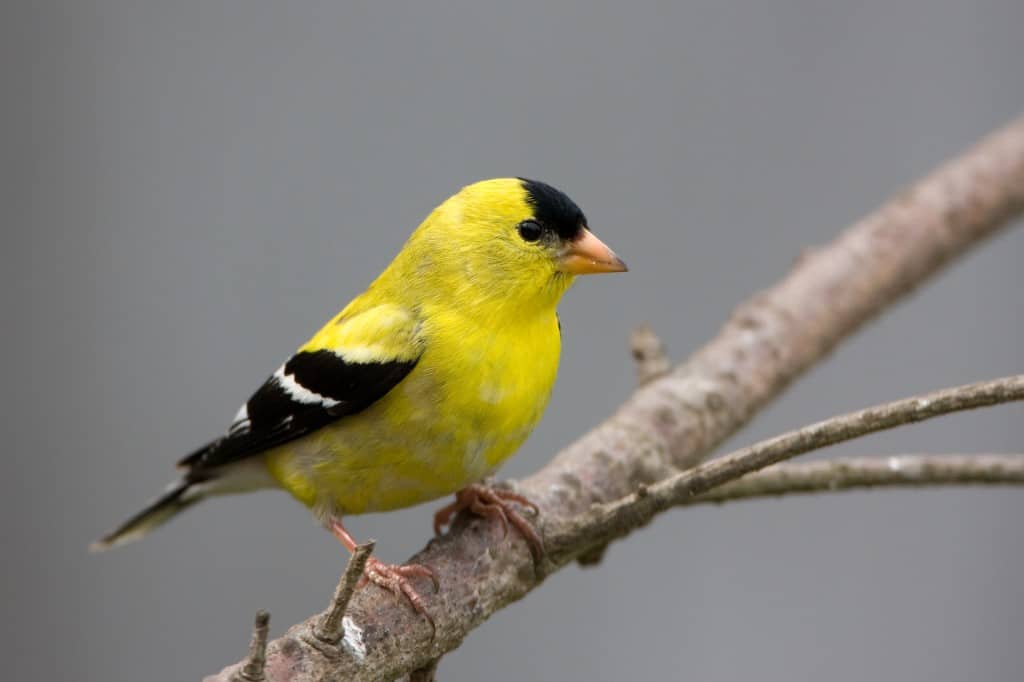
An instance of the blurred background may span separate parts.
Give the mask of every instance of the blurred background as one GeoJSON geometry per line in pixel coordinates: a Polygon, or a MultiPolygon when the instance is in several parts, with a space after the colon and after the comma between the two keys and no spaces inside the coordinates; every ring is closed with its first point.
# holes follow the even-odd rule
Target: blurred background
{"type": "MultiPolygon", "coordinates": [[[[3,676],[21,680],[194,680],[244,656],[255,609],[270,609],[273,635],[325,606],[346,558],[341,548],[286,494],[272,492],[208,502],[139,544],[94,557],[85,546],[170,482],[176,458],[221,432],[239,405],[284,357],[378,273],[430,209],[465,183],[491,176],[524,175],[553,182],[581,203],[597,233],[629,261],[629,274],[580,282],[562,305],[565,350],[559,381],[543,424],[502,474],[523,477],[613,410],[635,386],[626,340],[633,325],[650,321],[678,361],[713,335],[737,302],[781,277],[803,247],[824,242],[904,185],[1024,110],[1024,4],[1017,0],[723,1],[442,3],[216,1],[36,0],[3,9],[4,139],[3,353],[8,360],[4,398],[3,676]]],[[[1024,666],[1024,492],[1012,489],[944,489],[834,494],[675,511],[611,549],[597,570],[567,567],[525,600],[499,613],[441,663],[442,680],[1019,680],[1024,666]]],[[[909,394],[1024,370],[1024,232],[1016,228],[985,244],[840,348],[728,444],[740,445],[826,416],[909,394]]],[[[852,443],[824,454],[1022,451],[1024,410],[1014,406],[955,416],[852,443]]],[[[425,544],[432,506],[351,520],[356,536],[378,538],[378,556],[398,562],[425,544]]]]}

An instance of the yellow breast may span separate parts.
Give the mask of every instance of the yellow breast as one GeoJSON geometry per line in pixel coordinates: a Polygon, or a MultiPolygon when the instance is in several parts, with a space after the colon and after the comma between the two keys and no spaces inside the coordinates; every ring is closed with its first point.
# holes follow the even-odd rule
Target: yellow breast
{"type": "Polygon", "coordinates": [[[542,314],[490,324],[453,309],[425,311],[422,331],[424,351],[413,371],[383,398],[359,414],[343,418],[303,438],[267,452],[268,467],[281,484],[305,504],[327,513],[349,514],[401,508],[444,496],[489,475],[522,444],[542,415],[556,377],[560,345],[558,323],[553,308],[542,314]]]}

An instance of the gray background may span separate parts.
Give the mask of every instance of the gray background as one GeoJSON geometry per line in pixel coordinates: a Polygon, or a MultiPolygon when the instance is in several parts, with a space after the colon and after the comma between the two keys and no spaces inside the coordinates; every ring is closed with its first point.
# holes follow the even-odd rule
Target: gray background
{"type": "MultiPolygon", "coordinates": [[[[1024,109],[1024,4],[1018,0],[825,2],[473,2],[387,7],[385,3],[41,0],[7,8],[3,21],[4,123],[4,352],[3,631],[5,679],[193,680],[243,656],[254,610],[269,608],[274,633],[324,606],[344,562],[343,551],[286,494],[268,493],[208,502],[139,545],[94,557],[84,547],[170,481],[174,459],[221,430],[238,405],[279,362],[382,268],[421,218],[445,196],[473,179],[512,174],[547,179],[569,192],[633,269],[626,275],[581,281],[561,307],[566,344],[560,378],[543,425],[503,473],[523,476],[618,405],[634,386],[626,339],[631,325],[650,320],[678,359],[710,337],[738,301],[781,276],[803,246],[823,242],[902,185],[1024,109]]],[[[598,571],[569,567],[524,601],[498,614],[442,663],[443,679],[1019,680],[1024,669],[1024,494],[1017,490],[946,490],[846,494],[677,511],[613,548],[598,571]]],[[[732,441],[736,445],[873,401],[1023,370],[1024,234],[1018,228],[985,245],[847,344],[732,441]]],[[[1021,407],[1004,407],[916,426],[837,449],[846,453],[1021,451],[1024,428],[1021,407]]],[[[428,507],[351,520],[356,535],[378,537],[380,557],[400,561],[422,545],[430,532],[428,507]]]]}

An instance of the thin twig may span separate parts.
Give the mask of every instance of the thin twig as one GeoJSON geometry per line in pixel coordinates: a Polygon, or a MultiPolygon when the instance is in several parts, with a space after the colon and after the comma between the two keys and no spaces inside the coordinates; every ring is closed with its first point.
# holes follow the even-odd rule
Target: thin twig
{"type": "Polygon", "coordinates": [[[638,385],[644,385],[668,373],[672,368],[663,343],[650,325],[640,325],[632,332],[630,340],[631,352],[635,362],[638,385]]]}
{"type": "Polygon", "coordinates": [[[926,486],[975,484],[990,485],[1024,485],[1024,454],[963,454],[949,455],[902,455],[842,458],[807,462],[782,462],[748,474],[681,503],[686,505],[729,502],[763,497],[881,487],[926,486]]]}
{"type": "Polygon", "coordinates": [[[568,550],[573,554],[578,553],[580,544],[603,544],[647,523],[657,513],[674,506],[688,503],[694,497],[751,472],[804,453],[875,432],[955,412],[1024,399],[1024,374],[942,390],[876,406],[828,419],[744,448],[649,486],[643,495],[631,495],[607,505],[601,505],[546,535],[545,542],[551,553],[568,550]]]}
{"type": "Polygon", "coordinates": [[[237,673],[236,680],[247,682],[263,682],[265,678],[264,672],[269,626],[269,613],[264,610],[259,610],[255,617],[249,656],[237,673]]]}
{"type": "Polygon", "coordinates": [[[346,610],[358,583],[364,574],[364,570],[375,546],[375,540],[369,540],[365,543],[357,545],[350,558],[335,590],[330,606],[317,623],[313,630],[314,634],[320,641],[330,644],[337,644],[344,633],[343,622],[346,610]]]}

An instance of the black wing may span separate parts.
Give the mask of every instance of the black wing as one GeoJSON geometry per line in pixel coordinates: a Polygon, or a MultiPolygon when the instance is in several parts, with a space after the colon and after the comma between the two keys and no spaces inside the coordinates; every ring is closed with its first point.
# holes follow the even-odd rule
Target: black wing
{"type": "Polygon", "coordinates": [[[202,478],[205,472],[255,455],[314,431],[342,417],[360,412],[385,395],[413,369],[417,361],[351,362],[330,350],[300,351],[282,365],[253,395],[240,410],[227,435],[211,442],[180,461],[179,466],[187,468],[189,477],[202,478]]]}

